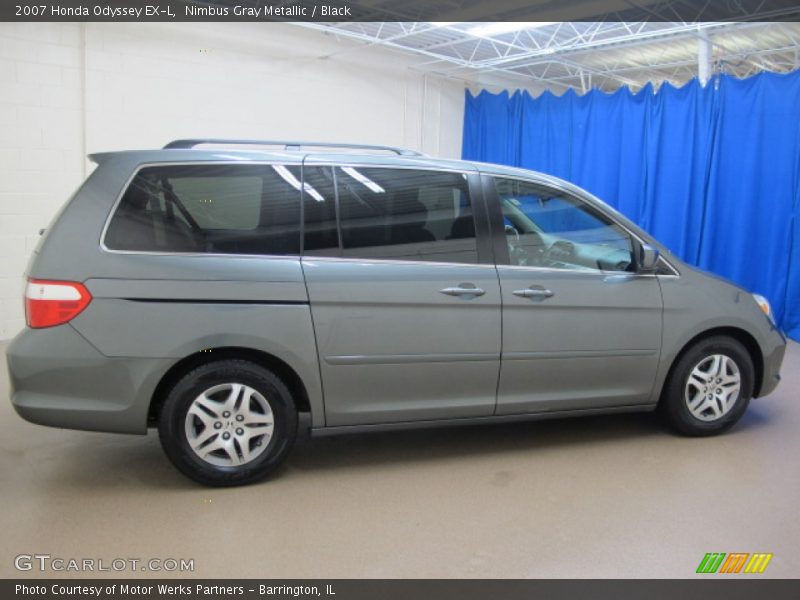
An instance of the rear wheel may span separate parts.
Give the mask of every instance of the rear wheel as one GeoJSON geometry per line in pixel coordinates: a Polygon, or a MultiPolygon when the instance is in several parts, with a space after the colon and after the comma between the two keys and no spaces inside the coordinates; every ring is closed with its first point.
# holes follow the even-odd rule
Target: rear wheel
{"type": "Polygon", "coordinates": [[[677,362],[666,385],[659,408],[666,419],[675,429],[687,435],[704,436],[720,433],[732,427],[744,414],[753,393],[754,369],[751,357],[743,345],[734,339],[726,336],[713,336],[699,342],[689,349],[677,362]]]}
{"type": "Polygon", "coordinates": [[[159,437],[165,453],[180,471],[199,483],[221,486],[246,484],[262,479],[281,464],[295,441],[297,429],[297,412],[289,390],[275,374],[251,362],[242,360],[226,360],[203,365],[186,374],[172,389],[166,399],[159,418],[159,437]]]}

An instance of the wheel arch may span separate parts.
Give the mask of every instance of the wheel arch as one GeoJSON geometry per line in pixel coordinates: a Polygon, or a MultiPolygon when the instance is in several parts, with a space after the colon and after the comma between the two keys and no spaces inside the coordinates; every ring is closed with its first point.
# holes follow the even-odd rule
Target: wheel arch
{"type": "Polygon", "coordinates": [[[211,348],[198,351],[179,360],[167,370],[158,383],[151,397],[147,418],[148,426],[155,425],[158,420],[161,408],[171,388],[187,373],[201,365],[220,360],[237,359],[247,360],[272,371],[287,385],[295,401],[298,412],[311,412],[309,395],[305,385],[298,373],[287,363],[278,357],[263,351],[245,347],[228,346],[216,348],[211,348]]]}
{"type": "Polygon", "coordinates": [[[753,392],[753,398],[758,397],[762,388],[764,372],[764,357],[758,342],[749,332],[741,328],[728,326],[721,326],[706,330],[694,336],[685,343],[673,359],[659,394],[659,405],[663,397],[664,391],[679,361],[689,349],[702,340],[714,336],[726,336],[736,340],[744,346],[750,356],[753,363],[755,378],[753,392]]]}

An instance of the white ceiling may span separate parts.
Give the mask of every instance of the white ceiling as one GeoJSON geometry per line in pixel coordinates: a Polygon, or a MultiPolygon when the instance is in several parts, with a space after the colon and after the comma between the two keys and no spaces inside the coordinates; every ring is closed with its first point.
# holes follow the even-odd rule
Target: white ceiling
{"type": "Polygon", "coordinates": [[[639,88],[648,82],[680,85],[698,75],[698,47],[702,37],[711,41],[713,71],[744,77],[763,70],[786,72],[800,67],[800,23],[778,22],[695,23],[682,21],[510,23],[505,28],[523,26],[513,31],[487,30],[487,23],[375,22],[301,23],[296,25],[364,43],[364,47],[381,46],[421,57],[420,69],[478,84],[488,75],[520,87],[548,88],[558,93],[570,88],[582,91],[593,88],[612,90],[624,85],[639,88]]]}

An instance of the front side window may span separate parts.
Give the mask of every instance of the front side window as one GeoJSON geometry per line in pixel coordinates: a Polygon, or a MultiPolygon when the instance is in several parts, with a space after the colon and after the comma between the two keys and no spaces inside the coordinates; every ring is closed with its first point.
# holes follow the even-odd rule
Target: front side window
{"type": "Polygon", "coordinates": [[[478,263],[474,220],[466,176],[460,173],[420,170],[343,166],[334,168],[307,166],[304,170],[304,255],[411,261],[478,263]]]}
{"type": "Polygon", "coordinates": [[[577,270],[634,271],[633,242],[630,235],[621,227],[587,203],[562,191],[520,180],[495,178],[495,185],[502,208],[506,238],[512,265],[577,270]]]}
{"type": "Polygon", "coordinates": [[[273,165],[183,165],[146,167],[139,171],[125,192],[109,224],[104,240],[107,249],[127,251],[281,255],[297,255],[300,250],[300,168],[295,166],[273,165]]]}

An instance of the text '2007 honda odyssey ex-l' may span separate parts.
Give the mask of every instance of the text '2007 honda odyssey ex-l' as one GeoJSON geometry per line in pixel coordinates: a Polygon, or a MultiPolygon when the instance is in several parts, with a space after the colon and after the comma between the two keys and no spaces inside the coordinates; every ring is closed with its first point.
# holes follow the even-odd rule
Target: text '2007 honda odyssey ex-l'
{"type": "Polygon", "coordinates": [[[312,434],[656,409],[683,434],[704,435],[725,431],[740,419],[751,398],[769,394],[776,386],[786,343],[766,300],[682,263],[633,223],[581,189],[558,179],[521,169],[431,158],[396,148],[272,142],[182,140],[159,150],[94,154],[98,166],[48,229],[30,262],[25,298],[28,326],[7,349],[14,407],[26,420],[51,426],[140,434],[157,425],[165,453],[184,474],[205,484],[228,485],[252,482],[273,470],[286,456],[296,438],[299,413],[307,413],[312,434]]]}

